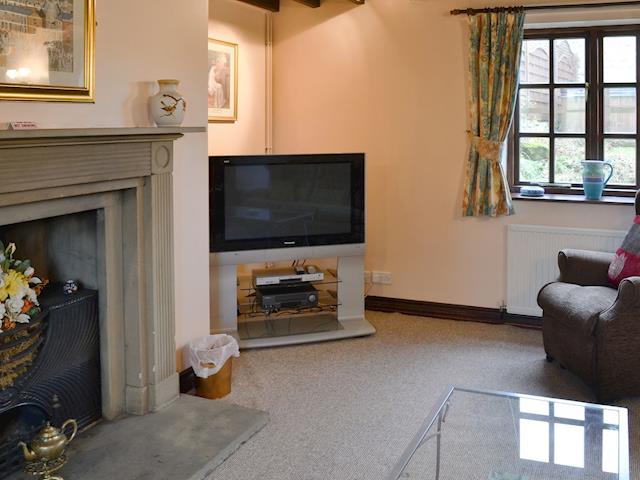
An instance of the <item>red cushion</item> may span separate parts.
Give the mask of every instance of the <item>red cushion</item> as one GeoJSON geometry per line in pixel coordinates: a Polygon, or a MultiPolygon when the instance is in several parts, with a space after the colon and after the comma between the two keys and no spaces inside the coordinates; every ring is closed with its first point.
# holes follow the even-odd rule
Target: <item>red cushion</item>
{"type": "Polygon", "coordinates": [[[624,240],[621,247],[617,250],[615,258],[610,265],[608,273],[609,278],[612,284],[617,287],[623,279],[634,276],[640,276],[640,214],[634,218],[634,223],[624,240]]]}

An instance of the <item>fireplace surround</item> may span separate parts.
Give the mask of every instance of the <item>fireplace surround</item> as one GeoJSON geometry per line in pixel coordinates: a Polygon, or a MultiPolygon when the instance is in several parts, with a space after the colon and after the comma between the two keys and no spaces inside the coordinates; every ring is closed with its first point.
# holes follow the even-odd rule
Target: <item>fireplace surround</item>
{"type": "Polygon", "coordinates": [[[172,192],[173,142],[189,132],[204,132],[202,128],[118,128],[15,131],[0,132],[0,226],[95,210],[97,219],[97,288],[99,295],[100,354],[103,418],[114,419],[126,413],[141,415],[161,409],[178,398],[179,392],[176,364],[173,262],[173,205],[172,192]]]}

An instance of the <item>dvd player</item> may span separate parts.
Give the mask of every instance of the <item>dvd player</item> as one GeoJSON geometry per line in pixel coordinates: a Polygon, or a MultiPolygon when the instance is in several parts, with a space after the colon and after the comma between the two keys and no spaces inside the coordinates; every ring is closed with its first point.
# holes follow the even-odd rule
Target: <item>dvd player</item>
{"type": "Polygon", "coordinates": [[[316,282],[324,280],[324,274],[317,266],[311,265],[304,267],[293,267],[274,269],[269,269],[253,270],[252,275],[252,282],[255,287],[274,285],[316,282]]]}

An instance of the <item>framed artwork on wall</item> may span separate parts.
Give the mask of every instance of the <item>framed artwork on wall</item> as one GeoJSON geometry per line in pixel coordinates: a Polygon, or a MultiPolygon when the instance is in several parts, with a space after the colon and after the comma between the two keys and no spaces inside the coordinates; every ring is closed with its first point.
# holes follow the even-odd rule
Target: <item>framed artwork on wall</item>
{"type": "Polygon", "coordinates": [[[60,101],[65,102],[94,102],[95,51],[95,0],[12,0],[0,2],[0,100],[60,101]]]}
{"type": "Polygon", "coordinates": [[[238,45],[231,43],[213,39],[209,39],[208,54],[208,113],[210,122],[233,122],[237,121],[238,51],[238,45]]]}

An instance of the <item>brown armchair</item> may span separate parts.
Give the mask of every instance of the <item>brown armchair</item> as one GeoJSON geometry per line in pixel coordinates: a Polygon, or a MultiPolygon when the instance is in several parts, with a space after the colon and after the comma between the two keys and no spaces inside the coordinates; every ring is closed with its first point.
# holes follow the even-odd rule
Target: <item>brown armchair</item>
{"type": "MultiPolygon", "coordinates": [[[[543,310],[543,339],[548,361],[557,360],[561,365],[577,375],[595,391],[598,401],[606,401],[628,396],[640,396],[640,277],[633,277],[623,280],[618,289],[612,288],[608,281],[608,269],[614,254],[566,249],[559,253],[560,276],[558,280],[543,287],[538,296],[538,303],[543,310]]],[[[636,198],[636,211],[640,215],[640,193],[636,198]]]]}

